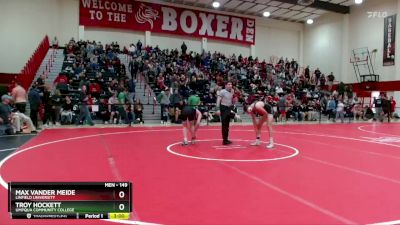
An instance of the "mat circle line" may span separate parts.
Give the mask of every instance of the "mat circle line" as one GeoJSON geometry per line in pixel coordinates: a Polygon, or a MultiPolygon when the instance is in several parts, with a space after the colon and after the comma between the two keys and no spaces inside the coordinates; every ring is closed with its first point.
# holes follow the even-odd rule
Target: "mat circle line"
{"type": "MultiPolygon", "coordinates": [[[[181,144],[181,142],[177,142],[167,146],[167,151],[172,154],[182,157],[201,160],[214,161],[235,162],[258,162],[273,161],[286,159],[294,157],[298,155],[299,154],[299,150],[291,146],[286,145],[282,144],[274,143],[276,145],[285,147],[290,149],[294,151],[294,153],[290,155],[282,157],[265,159],[254,159],[250,160],[236,159],[230,159],[210,158],[202,157],[186,155],[184,154],[178,153],[172,150],[172,147],[181,144]]],[[[222,139],[207,139],[203,140],[196,140],[196,142],[218,141],[222,141],[222,139]]],[[[250,142],[251,140],[232,139],[232,141],[235,141],[250,142]]],[[[277,150],[272,150],[264,149],[264,151],[275,151],[277,150]]],[[[244,151],[242,150],[237,150],[240,151],[244,151]]],[[[261,142],[264,143],[266,142],[261,142]]],[[[231,150],[226,150],[229,151],[231,150]]]]}

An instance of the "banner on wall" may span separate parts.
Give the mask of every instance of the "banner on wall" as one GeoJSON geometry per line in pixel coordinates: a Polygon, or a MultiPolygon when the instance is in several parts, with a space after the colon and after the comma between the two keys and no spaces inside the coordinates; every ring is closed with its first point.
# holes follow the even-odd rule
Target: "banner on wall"
{"type": "Polygon", "coordinates": [[[235,42],[249,45],[255,43],[255,20],[250,18],[240,17],[202,11],[163,5],[159,4],[128,0],[80,0],[80,25],[91,27],[98,27],[124,29],[142,31],[149,31],[159,33],[163,33],[196,37],[203,37],[225,41],[235,42]]]}
{"type": "Polygon", "coordinates": [[[384,40],[383,61],[383,66],[393,66],[395,63],[395,45],[396,25],[396,13],[395,15],[389,16],[384,18],[384,40]]]}

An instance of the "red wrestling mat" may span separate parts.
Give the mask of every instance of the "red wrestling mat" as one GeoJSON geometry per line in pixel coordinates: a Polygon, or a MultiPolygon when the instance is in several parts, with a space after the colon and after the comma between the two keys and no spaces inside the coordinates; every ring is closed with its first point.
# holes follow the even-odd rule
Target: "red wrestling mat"
{"type": "MultiPolygon", "coordinates": [[[[265,148],[266,143],[259,147],[248,146],[255,136],[251,126],[231,126],[230,137],[234,144],[228,147],[221,145],[220,126],[200,127],[198,134],[199,141],[194,145],[181,146],[182,127],[64,129],[46,130],[1,163],[0,171],[2,186],[0,190],[0,224],[115,224],[109,221],[83,220],[10,220],[7,211],[7,192],[4,181],[133,181],[133,221],[122,221],[131,224],[141,223],[182,224],[364,224],[400,220],[400,200],[397,196],[400,189],[400,124],[333,124],[329,125],[287,125],[274,127],[276,147],[272,151],[265,148]]],[[[268,133],[264,131],[262,140],[268,140],[268,133]]]]}

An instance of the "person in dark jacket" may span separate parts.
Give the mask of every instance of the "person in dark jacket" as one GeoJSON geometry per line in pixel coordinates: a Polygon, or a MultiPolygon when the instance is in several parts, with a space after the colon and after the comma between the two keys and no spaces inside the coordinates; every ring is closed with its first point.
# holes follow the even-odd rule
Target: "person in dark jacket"
{"type": "Polygon", "coordinates": [[[28,98],[30,106],[30,117],[35,127],[38,128],[38,116],[39,108],[41,104],[41,100],[40,91],[36,86],[37,85],[33,85],[28,94],[28,98]]]}

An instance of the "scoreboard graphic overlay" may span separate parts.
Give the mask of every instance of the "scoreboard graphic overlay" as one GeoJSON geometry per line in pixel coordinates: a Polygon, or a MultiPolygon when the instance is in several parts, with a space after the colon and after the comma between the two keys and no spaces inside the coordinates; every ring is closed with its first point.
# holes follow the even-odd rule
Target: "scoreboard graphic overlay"
{"type": "Polygon", "coordinates": [[[9,193],[8,209],[13,219],[129,219],[132,211],[132,184],[129,182],[88,182],[70,183],[44,182],[36,183],[22,182],[9,182],[8,187],[9,193]]]}

